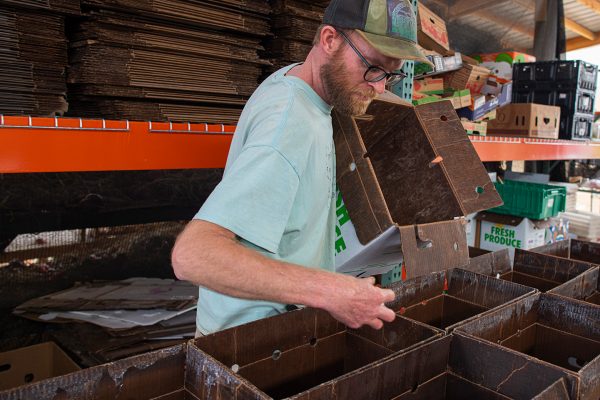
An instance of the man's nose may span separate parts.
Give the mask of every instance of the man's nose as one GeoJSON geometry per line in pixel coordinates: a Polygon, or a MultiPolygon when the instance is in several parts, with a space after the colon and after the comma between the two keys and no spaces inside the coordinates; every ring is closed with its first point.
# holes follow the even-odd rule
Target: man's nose
{"type": "Polygon", "coordinates": [[[368,82],[375,90],[377,94],[382,94],[385,90],[385,85],[386,79],[382,79],[382,80],[375,82],[368,82]]]}

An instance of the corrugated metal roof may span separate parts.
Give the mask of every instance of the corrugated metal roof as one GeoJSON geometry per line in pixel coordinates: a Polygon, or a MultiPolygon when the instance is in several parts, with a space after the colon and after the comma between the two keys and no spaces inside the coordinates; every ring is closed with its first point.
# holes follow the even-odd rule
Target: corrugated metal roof
{"type": "MultiPolygon", "coordinates": [[[[495,4],[482,0],[473,1],[474,4],[480,3],[482,7],[478,9],[472,9],[469,14],[452,16],[452,8],[459,0],[420,0],[425,5],[433,10],[446,20],[447,25],[452,45],[459,51],[466,53],[473,52],[484,52],[504,50],[529,50],[533,48],[533,39],[535,27],[535,0],[498,0],[495,4]],[[465,32],[471,31],[474,35],[468,36],[465,32]],[[482,35],[488,39],[484,41],[480,40],[482,35]],[[486,48],[475,49],[477,46],[486,48]]],[[[600,14],[582,4],[577,0],[563,0],[565,17],[600,36],[600,14]]],[[[579,34],[567,29],[566,34],[567,39],[578,38],[579,34]]]]}

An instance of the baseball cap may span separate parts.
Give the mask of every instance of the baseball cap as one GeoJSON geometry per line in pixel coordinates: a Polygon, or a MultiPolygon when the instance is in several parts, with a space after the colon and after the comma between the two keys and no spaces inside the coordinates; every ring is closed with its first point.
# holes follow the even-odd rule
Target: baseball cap
{"type": "Polygon", "coordinates": [[[399,59],[412,60],[432,64],[417,47],[417,24],[416,15],[409,0],[331,0],[324,13],[323,22],[325,24],[344,29],[354,29],[372,46],[385,56],[399,59]]]}

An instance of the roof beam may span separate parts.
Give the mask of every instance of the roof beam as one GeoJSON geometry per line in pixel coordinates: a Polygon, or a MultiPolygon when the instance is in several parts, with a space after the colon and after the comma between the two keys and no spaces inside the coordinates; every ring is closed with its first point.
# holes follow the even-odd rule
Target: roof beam
{"type": "Polygon", "coordinates": [[[581,36],[589,40],[593,40],[596,38],[596,34],[590,30],[575,22],[569,19],[565,18],[565,28],[580,35],[581,36]]]}
{"type": "Polygon", "coordinates": [[[576,0],[576,2],[587,7],[591,9],[595,12],[599,14],[600,14],[600,1],[598,0],[576,0]]]}
{"type": "MultiPolygon", "coordinates": [[[[588,40],[595,40],[597,36],[595,33],[586,28],[581,25],[570,19],[565,17],[565,28],[573,32],[574,32],[588,40]]],[[[535,13],[535,3],[528,0],[513,0],[515,3],[528,10],[535,13]]],[[[598,6],[600,11],[600,0],[576,0],[577,2],[584,3],[594,3],[598,6]]],[[[591,5],[586,4],[591,8],[591,5]]]]}
{"type": "Polygon", "coordinates": [[[578,37],[567,40],[566,45],[567,51],[571,51],[592,46],[596,45],[600,45],[600,32],[595,33],[596,38],[592,41],[582,37],[578,37]]]}

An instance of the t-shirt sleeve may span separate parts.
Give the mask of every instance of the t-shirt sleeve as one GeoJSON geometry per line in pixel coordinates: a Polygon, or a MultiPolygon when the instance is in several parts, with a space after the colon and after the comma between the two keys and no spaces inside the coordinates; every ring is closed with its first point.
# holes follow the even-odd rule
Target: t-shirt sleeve
{"type": "Polygon", "coordinates": [[[233,232],[247,241],[272,253],[276,253],[288,221],[299,183],[299,178],[297,172],[283,155],[275,147],[265,146],[247,146],[228,169],[222,180],[208,198],[194,218],[215,223],[233,232]]]}

